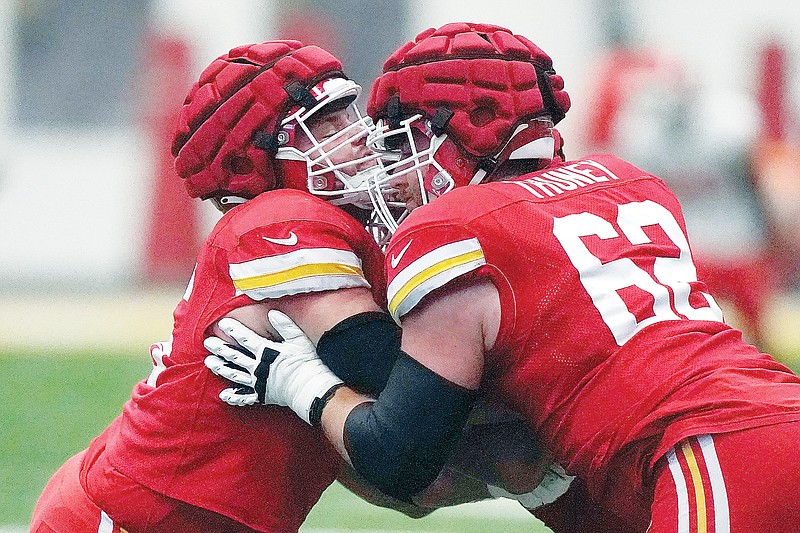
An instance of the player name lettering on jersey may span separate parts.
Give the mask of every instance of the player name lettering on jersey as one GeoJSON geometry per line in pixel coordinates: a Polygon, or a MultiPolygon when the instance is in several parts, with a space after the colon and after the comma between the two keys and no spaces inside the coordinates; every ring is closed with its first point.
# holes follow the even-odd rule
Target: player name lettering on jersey
{"type": "Polygon", "coordinates": [[[621,179],[604,166],[590,159],[586,159],[567,165],[540,172],[537,176],[518,181],[509,182],[519,185],[538,198],[543,199],[547,197],[553,197],[582,187],[612,180],[621,179]]]}

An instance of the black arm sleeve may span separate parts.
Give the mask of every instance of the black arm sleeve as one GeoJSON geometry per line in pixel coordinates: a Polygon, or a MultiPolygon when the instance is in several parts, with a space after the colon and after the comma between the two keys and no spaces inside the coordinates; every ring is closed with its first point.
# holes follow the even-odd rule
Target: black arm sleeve
{"type": "Polygon", "coordinates": [[[346,420],[344,434],[345,446],[356,470],[384,493],[404,501],[410,501],[411,497],[432,483],[455,448],[476,397],[476,392],[465,389],[444,379],[401,351],[385,388],[376,401],[362,404],[353,409],[346,420]]]}
{"type": "Polygon", "coordinates": [[[400,353],[401,330],[388,314],[381,312],[364,312],[347,318],[323,334],[318,343],[317,352],[320,358],[334,373],[351,387],[365,394],[376,396],[384,389],[390,373],[400,353]]]}

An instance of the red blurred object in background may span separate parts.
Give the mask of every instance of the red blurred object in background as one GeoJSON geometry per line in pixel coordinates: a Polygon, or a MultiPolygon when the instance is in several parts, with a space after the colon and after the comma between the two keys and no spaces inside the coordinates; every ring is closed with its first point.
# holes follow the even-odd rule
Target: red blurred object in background
{"type": "Polygon", "coordinates": [[[148,207],[149,211],[145,233],[142,270],[144,281],[151,283],[185,283],[189,278],[200,246],[199,202],[188,195],[181,180],[175,172],[170,147],[177,117],[186,94],[192,82],[191,71],[191,56],[189,46],[181,39],[158,34],[151,34],[146,39],[140,77],[142,100],[140,108],[152,155],[152,177],[148,207]]]}
{"type": "Polygon", "coordinates": [[[762,69],[759,79],[757,97],[762,116],[761,138],[753,149],[751,159],[753,179],[767,214],[772,264],[782,288],[796,291],[800,282],[800,185],[800,149],[797,138],[790,135],[790,130],[793,125],[785,104],[787,91],[786,74],[788,60],[786,50],[778,42],[769,42],[762,51],[761,58],[762,69]]]}
{"type": "MultiPolygon", "coordinates": [[[[761,208],[766,228],[764,242],[759,246],[748,248],[746,254],[718,256],[701,249],[693,251],[700,279],[707,283],[713,295],[734,307],[742,328],[753,343],[761,346],[765,341],[765,315],[771,301],[780,290],[788,286],[793,273],[800,272],[800,183],[800,153],[786,141],[790,127],[785,107],[785,86],[786,52],[778,43],[768,43],[760,53],[761,68],[755,74],[757,93],[754,98],[761,112],[761,124],[756,141],[745,149],[744,155],[750,163],[749,175],[745,177],[753,194],[761,208]]],[[[667,87],[677,91],[692,85],[684,85],[687,73],[682,65],[651,50],[620,46],[612,49],[601,59],[599,72],[594,76],[598,83],[586,133],[587,145],[591,151],[625,152],[620,117],[627,113],[638,95],[667,87]]],[[[701,177],[705,170],[699,165],[693,171],[691,167],[683,167],[681,172],[689,176],[701,177]]],[[[683,191],[683,194],[696,194],[694,201],[702,201],[707,192],[701,184],[698,191],[683,191]]],[[[660,176],[670,184],[673,177],[668,174],[660,176]]]]}

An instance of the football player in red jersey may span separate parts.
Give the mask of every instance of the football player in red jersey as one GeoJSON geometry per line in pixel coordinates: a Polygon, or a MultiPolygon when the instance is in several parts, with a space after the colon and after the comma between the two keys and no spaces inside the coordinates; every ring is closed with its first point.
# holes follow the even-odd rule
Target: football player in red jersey
{"type": "Polygon", "coordinates": [[[83,452],[69,460],[47,485],[33,514],[32,531],[109,531],[121,527],[129,531],[295,532],[323,491],[336,478],[341,461],[321,435],[283,408],[234,410],[218,401],[225,382],[205,370],[203,341],[217,320],[227,315],[263,324],[267,307],[281,309],[302,324],[315,337],[354,313],[396,329],[377,303],[385,300],[382,251],[355,215],[371,212],[365,178],[377,168],[376,156],[364,146],[371,122],[360,114],[354,102],[361,88],[343,74],[340,62],[326,51],[294,41],[279,41],[236,47],[210,64],[186,97],[173,145],[177,170],[191,196],[208,199],[226,213],[204,243],[184,297],[175,310],[172,339],[150,347],[154,366],[149,378],[137,384],[121,415],[83,452]],[[255,432],[265,436],[255,448],[248,436],[255,432]]]}
{"type": "MultiPolygon", "coordinates": [[[[176,167],[191,196],[209,200],[225,214],[204,243],[185,296],[176,309],[172,339],[150,347],[154,368],[148,379],[137,384],[121,415],[84,451],[69,460],[51,479],[33,512],[32,531],[203,531],[295,531],[334,476],[369,501],[420,517],[435,507],[490,497],[486,482],[527,492],[545,475],[538,467],[544,458],[519,419],[492,412],[461,440],[467,459],[503,461],[503,469],[513,465],[519,470],[507,479],[488,469],[476,480],[479,465],[464,473],[457,454],[433,488],[417,500],[425,509],[386,497],[354,477],[320,433],[298,420],[290,411],[273,407],[237,411],[219,402],[219,394],[235,405],[263,398],[263,391],[245,387],[231,389],[205,370],[202,342],[222,316],[235,317],[266,335],[266,310],[280,309],[299,322],[323,350],[346,341],[369,346],[378,357],[368,361],[369,372],[338,370],[365,392],[378,393],[393,363],[381,353],[399,350],[398,326],[386,314],[382,251],[372,237],[382,238],[381,226],[374,224],[367,179],[379,169],[377,156],[364,145],[372,124],[354,105],[361,88],[343,75],[339,61],[324,50],[291,40],[239,46],[211,63],[187,95],[173,143],[176,167]],[[490,431],[502,432],[502,444],[493,438],[489,449],[475,453],[490,431]],[[336,337],[356,324],[361,336],[336,337]],[[254,447],[252,435],[262,436],[254,447]]],[[[566,482],[558,478],[527,497],[546,500],[566,482]]],[[[340,380],[323,378],[327,385],[340,380]]]]}
{"type": "Polygon", "coordinates": [[[391,55],[372,89],[368,110],[379,122],[373,144],[391,153],[389,192],[416,210],[400,224],[387,249],[388,310],[403,326],[402,349],[385,388],[375,400],[346,387],[316,387],[326,369],[314,363],[313,346],[286,317],[272,310],[269,316],[287,342],[283,344],[257,339],[233,321],[222,328],[261,352],[266,402],[287,405],[312,423],[321,425],[336,448],[359,472],[389,494],[408,499],[432,480],[449,452],[478,393],[495,394],[523,415],[566,472],[582,479],[592,498],[631,532],[795,532],[800,530],[800,467],[795,457],[800,435],[800,376],[743,341],[740,332],[727,326],[716,303],[697,276],[679,203],[660,179],[607,153],[553,164],[550,126],[562,118],[570,103],[548,56],[526,38],[493,25],[457,23],[426,31],[391,55]],[[524,170],[513,159],[527,153],[524,170]],[[531,168],[530,157],[539,153],[540,164],[531,168]]]}

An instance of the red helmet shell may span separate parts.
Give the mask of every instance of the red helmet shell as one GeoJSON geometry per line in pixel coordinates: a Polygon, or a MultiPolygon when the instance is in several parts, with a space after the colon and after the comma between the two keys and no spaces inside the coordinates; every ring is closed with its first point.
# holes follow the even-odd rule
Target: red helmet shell
{"type": "Polygon", "coordinates": [[[555,123],[559,121],[570,107],[570,100],[561,77],[555,73],[550,57],[525,37],[512,34],[510,30],[490,24],[452,23],[437,29],[427,30],[399,49],[385,62],[382,75],[373,84],[368,104],[368,113],[375,119],[389,119],[389,101],[394,97],[399,97],[403,118],[419,112],[430,118],[443,106],[453,112],[444,130],[467,153],[479,157],[495,156],[508,140],[518,124],[548,113],[555,123]]]}
{"type": "Polygon", "coordinates": [[[177,174],[184,179],[189,196],[206,198],[219,194],[228,194],[251,198],[267,190],[285,186],[275,168],[273,158],[277,146],[258,142],[258,137],[273,139],[290,108],[296,105],[284,88],[295,80],[308,87],[327,77],[344,77],[340,61],[320,47],[305,45],[298,41],[286,40],[239,46],[213,61],[203,72],[188,94],[182,107],[173,139],[172,148],[177,174]]]}

